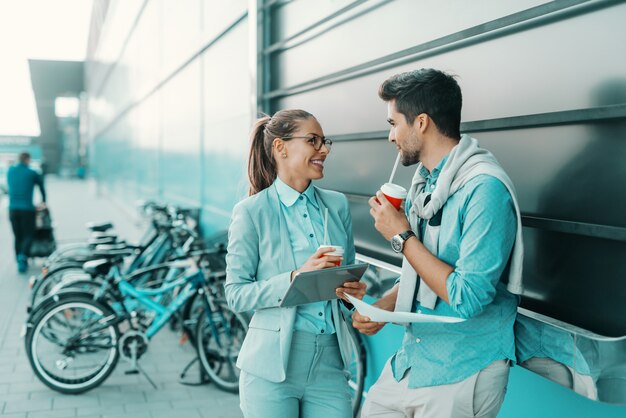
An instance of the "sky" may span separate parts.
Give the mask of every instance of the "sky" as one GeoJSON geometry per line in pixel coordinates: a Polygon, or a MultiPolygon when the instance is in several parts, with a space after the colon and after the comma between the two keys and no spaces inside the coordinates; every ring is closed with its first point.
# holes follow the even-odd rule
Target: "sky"
{"type": "Polygon", "coordinates": [[[17,135],[38,136],[40,132],[30,78],[27,59],[61,60],[68,61],[83,61],[86,55],[92,0],[0,0],[0,135],[17,135]]]}

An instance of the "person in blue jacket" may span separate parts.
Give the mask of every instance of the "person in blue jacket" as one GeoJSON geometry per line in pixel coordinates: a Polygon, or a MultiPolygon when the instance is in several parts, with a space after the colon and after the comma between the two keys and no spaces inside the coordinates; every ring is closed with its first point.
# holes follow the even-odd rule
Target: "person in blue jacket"
{"type": "MultiPolygon", "coordinates": [[[[352,416],[350,393],[345,369],[350,362],[349,334],[345,318],[350,313],[339,300],[316,302],[292,308],[279,306],[291,281],[298,273],[333,267],[337,261],[350,265],[355,259],[351,216],[347,199],[343,194],[315,187],[311,181],[323,178],[324,165],[332,144],[313,115],[303,110],[289,109],[258,119],[251,132],[251,147],[248,164],[249,196],[235,206],[229,231],[225,292],[229,307],[238,312],[255,311],[237,361],[240,370],[240,406],[246,418],[304,417],[347,418],[352,416]],[[328,242],[345,248],[344,257],[328,255],[334,248],[318,249],[324,237],[324,213],[328,209],[328,242]]],[[[361,299],[365,293],[365,283],[352,282],[337,290],[338,297],[345,292],[361,299]]]]}
{"type": "Polygon", "coordinates": [[[26,152],[22,152],[19,156],[19,163],[10,167],[7,172],[7,180],[9,199],[9,215],[15,239],[14,244],[15,254],[19,273],[25,273],[27,269],[27,261],[31,244],[35,231],[35,207],[33,203],[33,196],[34,188],[37,184],[40,190],[42,202],[41,206],[45,207],[46,197],[42,176],[29,166],[31,158],[30,154],[26,152]]]}

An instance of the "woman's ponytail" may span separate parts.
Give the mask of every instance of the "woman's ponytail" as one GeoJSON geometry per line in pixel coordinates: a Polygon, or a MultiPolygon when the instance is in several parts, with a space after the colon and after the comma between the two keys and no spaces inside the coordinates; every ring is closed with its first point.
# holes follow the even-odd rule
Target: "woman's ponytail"
{"type": "Polygon", "coordinates": [[[268,115],[258,119],[253,128],[251,134],[251,146],[248,164],[248,176],[250,184],[249,191],[249,195],[251,196],[270,186],[276,178],[276,171],[275,162],[270,149],[266,149],[265,140],[266,126],[271,119],[268,115]]]}

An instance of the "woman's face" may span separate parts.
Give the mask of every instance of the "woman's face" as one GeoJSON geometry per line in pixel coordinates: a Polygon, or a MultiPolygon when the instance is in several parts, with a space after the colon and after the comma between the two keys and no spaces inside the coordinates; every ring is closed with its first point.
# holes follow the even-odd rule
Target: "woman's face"
{"type": "Polygon", "coordinates": [[[313,180],[323,178],[324,163],[329,153],[329,149],[324,145],[317,151],[314,146],[315,137],[324,138],[324,133],[319,123],[315,118],[311,117],[298,123],[298,128],[288,136],[293,139],[282,141],[283,145],[283,150],[277,149],[278,153],[276,157],[278,161],[278,170],[290,178],[301,180],[313,180]]]}

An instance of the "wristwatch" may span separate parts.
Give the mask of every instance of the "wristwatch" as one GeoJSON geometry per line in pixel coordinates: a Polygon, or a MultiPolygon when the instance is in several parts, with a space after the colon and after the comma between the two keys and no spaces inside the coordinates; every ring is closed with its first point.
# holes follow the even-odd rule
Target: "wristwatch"
{"type": "Polygon", "coordinates": [[[406,240],[412,236],[416,236],[412,230],[407,230],[397,235],[393,236],[390,242],[393,251],[397,253],[402,253],[406,240]]]}

